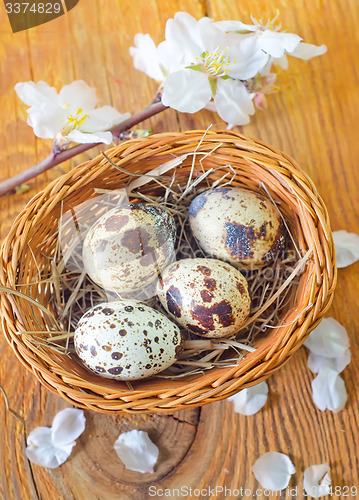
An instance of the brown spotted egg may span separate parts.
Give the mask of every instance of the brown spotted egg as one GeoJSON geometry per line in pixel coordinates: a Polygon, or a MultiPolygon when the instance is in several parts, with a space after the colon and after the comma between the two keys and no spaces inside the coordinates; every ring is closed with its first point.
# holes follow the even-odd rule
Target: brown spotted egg
{"type": "Polygon", "coordinates": [[[83,246],[83,261],[85,269],[92,280],[106,290],[113,291],[123,294],[134,292],[143,289],[156,281],[158,274],[169,262],[173,254],[176,235],[176,226],[173,218],[164,208],[148,203],[132,203],[125,206],[119,206],[106,213],[91,227],[86,236],[83,246]]]}
{"type": "Polygon", "coordinates": [[[188,211],[190,227],[194,236],[205,252],[212,256],[225,260],[239,268],[254,269],[262,267],[274,259],[278,252],[283,248],[285,237],[285,231],[281,217],[273,203],[259,193],[236,187],[223,187],[205,191],[193,199],[188,211]]]}
{"type": "Polygon", "coordinates": [[[76,352],[85,365],[95,373],[104,377],[120,380],[136,380],[154,375],[165,369],[175,362],[183,346],[183,338],[178,326],[163,314],[139,302],[127,300],[122,300],[100,304],[92,308],[83,315],[78,324],[74,334],[74,341],[76,352]]]}
{"type": "Polygon", "coordinates": [[[193,333],[207,337],[227,337],[236,333],[247,318],[250,312],[251,300],[249,295],[247,281],[239,271],[229,264],[215,259],[201,258],[184,259],[172,264],[165,269],[158,283],[158,296],[163,306],[169,314],[173,318],[181,325],[193,333]]]}

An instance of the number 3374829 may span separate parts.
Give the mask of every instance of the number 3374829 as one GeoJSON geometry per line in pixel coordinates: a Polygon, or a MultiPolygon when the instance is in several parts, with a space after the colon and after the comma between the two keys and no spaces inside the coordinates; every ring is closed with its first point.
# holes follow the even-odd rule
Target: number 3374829
{"type": "Polygon", "coordinates": [[[6,3],[6,12],[9,14],[24,14],[27,12],[42,14],[56,14],[60,13],[61,9],[61,3],[45,3],[23,2],[17,2],[15,3],[6,3]]]}

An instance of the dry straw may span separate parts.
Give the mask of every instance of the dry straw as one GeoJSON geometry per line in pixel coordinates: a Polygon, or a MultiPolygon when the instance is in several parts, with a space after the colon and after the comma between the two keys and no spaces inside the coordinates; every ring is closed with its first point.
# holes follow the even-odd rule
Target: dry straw
{"type": "MultiPolygon", "coordinates": [[[[125,412],[168,412],[203,405],[229,396],[243,388],[259,383],[284,364],[299,347],[330,306],[336,281],[333,243],[326,209],[312,182],[291,159],[276,149],[233,132],[190,131],[183,133],[167,133],[125,142],[62,176],[33,198],[15,221],[1,248],[0,287],[0,310],[4,334],[20,361],[35,374],[43,385],[77,406],[107,413],[125,412]],[[82,275],[74,275],[66,269],[59,250],[59,221],[63,214],[79,213],[78,208],[81,203],[93,200],[95,205],[100,193],[126,188],[127,192],[139,198],[164,202],[175,216],[199,189],[227,183],[265,192],[277,205],[284,216],[297,258],[295,263],[287,262],[272,266],[274,286],[269,291],[263,270],[250,278],[251,295],[257,297],[256,306],[241,336],[222,340],[188,339],[181,361],[171,370],[158,377],[130,384],[103,379],[89,372],[79,363],[71,348],[71,334],[82,308],[86,308],[92,300],[99,300],[102,291],[91,286],[82,275]]],[[[182,249],[193,247],[183,234],[182,249]]]]}

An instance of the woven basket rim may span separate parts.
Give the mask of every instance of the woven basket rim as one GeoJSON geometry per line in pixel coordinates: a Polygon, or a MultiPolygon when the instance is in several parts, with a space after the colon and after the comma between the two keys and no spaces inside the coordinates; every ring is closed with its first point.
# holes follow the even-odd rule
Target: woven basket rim
{"type": "MultiPolygon", "coordinates": [[[[17,356],[27,369],[31,370],[44,386],[77,406],[103,412],[168,412],[201,405],[225,398],[246,387],[259,383],[284,364],[302,344],[309,333],[319,322],[332,301],[337,276],[334,247],[327,210],[312,181],[291,158],[274,147],[232,131],[223,130],[215,131],[194,130],[186,132],[163,133],[124,142],[106,152],[111,159],[128,170],[145,172],[169,158],[191,153],[197,147],[199,152],[207,153],[217,145],[217,150],[202,163],[209,169],[213,164],[223,165],[229,158],[235,167],[239,183],[247,182],[257,186],[262,181],[269,187],[273,196],[281,199],[292,212],[298,227],[298,236],[301,248],[312,251],[309,259],[297,295],[296,306],[286,318],[286,324],[278,328],[276,333],[258,346],[255,352],[249,354],[234,367],[213,369],[201,376],[191,376],[183,380],[151,379],[135,383],[133,392],[123,383],[110,381],[86,372],[86,379],[70,361],[48,349],[36,349],[26,336],[16,334],[20,327],[30,321],[29,316],[36,314],[45,322],[43,313],[35,312],[18,297],[0,292],[0,315],[5,336],[17,356]]],[[[124,174],[109,166],[101,154],[83,163],[51,182],[45,189],[34,196],[15,220],[1,247],[0,284],[15,289],[20,268],[30,273],[31,268],[28,246],[35,238],[34,234],[48,234],[62,203],[77,203],[94,195],[93,187],[118,185],[125,182],[124,174]]]]}

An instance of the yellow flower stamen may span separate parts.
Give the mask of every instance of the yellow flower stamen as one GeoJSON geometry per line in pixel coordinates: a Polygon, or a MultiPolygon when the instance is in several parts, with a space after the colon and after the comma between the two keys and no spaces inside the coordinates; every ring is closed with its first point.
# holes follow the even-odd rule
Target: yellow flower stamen
{"type": "Polygon", "coordinates": [[[213,52],[205,52],[202,56],[204,67],[207,73],[212,77],[219,77],[227,75],[231,71],[227,67],[230,63],[230,56],[225,54],[227,53],[229,47],[225,47],[222,51],[220,46],[213,52]]]}
{"type": "MultiPolygon", "coordinates": [[[[71,114],[67,117],[67,121],[64,126],[63,129],[63,135],[68,135],[71,131],[75,129],[79,129],[83,124],[86,119],[90,116],[86,114],[83,114],[83,110],[80,108],[78,108],[75,114],[76,115],[71,114]]],[[[66,103],[63,107],[67,108],[70,106],[66,103]]]]}

